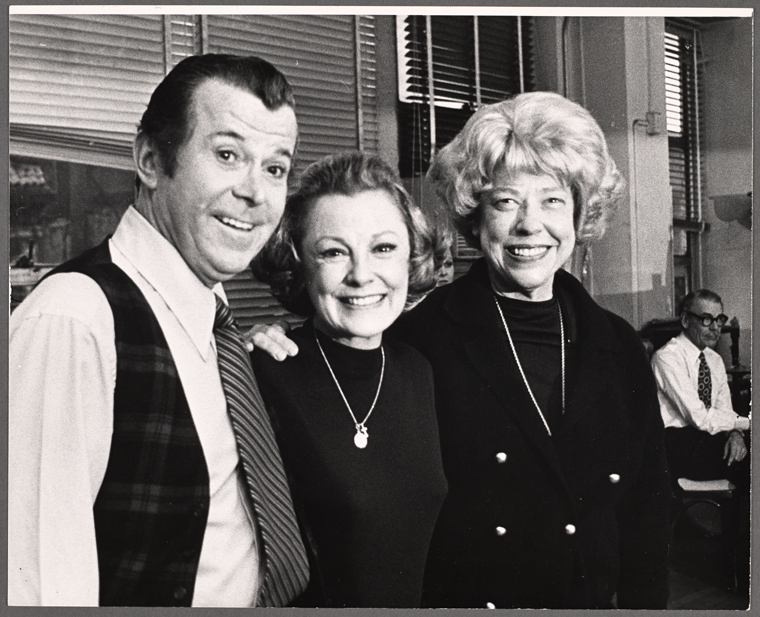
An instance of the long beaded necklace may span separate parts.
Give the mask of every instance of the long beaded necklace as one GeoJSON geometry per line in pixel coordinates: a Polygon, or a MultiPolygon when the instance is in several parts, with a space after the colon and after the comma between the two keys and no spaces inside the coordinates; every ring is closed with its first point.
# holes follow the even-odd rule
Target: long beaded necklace
{"type": "MultiPolygon", "coordinates": [[[[514,357],[521,376],[533,403],[549,435],[552,435],[551,431],[543,413],[540,408],[525,375],[518,356],[506,321],[496,295],[494,295],[494,300],[504,328],[514,357]]],[[[562,413],[564,416],[565,410],[565,342],[563,316],[561,308],[558,301],[558,306],[560,325],[561,347],[561,373],[562,413]]]]}
{"type": "Polygon", "coordinates": [[[366,448],[368,443],[368,433],[366,424],[376,405],[383,381],[385,364],[385,353],[382,345],[380,346],[382,359],[380,378],[375,396],[370,408],[367,414],[362,422],[358,422],[356,417],[336,377],[320,343],[315,328],[314,331],[317,344],[323,358],[339,392],[355,424],[356,434],[354,437],[354,443],[357,448],[362,449],[366,448]]]}

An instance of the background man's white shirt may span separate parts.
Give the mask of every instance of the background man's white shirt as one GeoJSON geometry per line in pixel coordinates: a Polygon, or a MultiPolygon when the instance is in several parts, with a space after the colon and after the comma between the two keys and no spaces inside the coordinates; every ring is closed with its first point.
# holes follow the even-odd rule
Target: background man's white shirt
{"type": "Polygon", "coordinates": [[[699,350],[683,332],[671,340],[653,355],[652,366],[658,387],[658,394],[663,420],[666,428],[671,427],[681,428],[689,425],[712,434],[733,430],[749,430],[749,419],[738,415],[733,410],[725,366],[720,355],[708,347],[703,350],[712,381],[711,407],[707,408],[698,396],[699,350]]]}

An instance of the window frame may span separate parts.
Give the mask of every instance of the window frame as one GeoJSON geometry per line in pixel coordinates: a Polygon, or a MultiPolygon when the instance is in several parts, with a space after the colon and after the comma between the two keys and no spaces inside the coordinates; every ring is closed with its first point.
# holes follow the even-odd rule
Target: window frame
{"type": "Polygon", "coordinates": [[[702,269],[701,265],[703,234],[708,229],[703,216],[705,188],[704,134],[704,72],[699,25],[687,21],[666,17],[664,44],[666,90],[666,123],[668,138],[671,189],[673,194],[673,236],[671,254],[673,264],[674,306],[678,305],[685,294],[702,286],[702,269]],[[679,254],[677,245],[680,241],[684,251],[679,254]]]}

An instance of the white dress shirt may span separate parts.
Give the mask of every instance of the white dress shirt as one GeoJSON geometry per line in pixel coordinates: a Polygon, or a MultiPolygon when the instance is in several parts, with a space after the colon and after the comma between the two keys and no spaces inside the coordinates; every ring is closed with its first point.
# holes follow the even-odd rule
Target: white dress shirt
{"type": "Polygon", "coordinates": [[[689,425],[712,434],[733,430],[749,430],[749,419],[738,415],[733,410],[725,366],[720,355],[710,348],[703,349],[707,365],[711,374],[711,407],[707,408],[698,396],[699,357],[700,351],[683,332],[671,340],[653,355],[652,366],[658,387],[658,394],[663,421],[666,428],[671,427],[681,428],[689,425]]]}
{"type": "MultiPolygon", "coordinates": [[[[79,272],[50,276],[15,310],[10,321],[9,406],[9,605],[98,606],[99,588],[93,507],[108,464],[112,431],[116,360],[113,317],[107,300],[98,284],[79,272]]],[[[253,606],[260,581],[255,527],[238,467],[238,455],[218,370],[213,333],[216,293],[225,298],[221,285],[209,290],[190,270],[178,252],[131,206],[122,219],[109,245],[113,263],[122,269],[143,292],[163,331],[176,365],[202,447],[210,478],[210,503],[192,606],[253,606]]]]}

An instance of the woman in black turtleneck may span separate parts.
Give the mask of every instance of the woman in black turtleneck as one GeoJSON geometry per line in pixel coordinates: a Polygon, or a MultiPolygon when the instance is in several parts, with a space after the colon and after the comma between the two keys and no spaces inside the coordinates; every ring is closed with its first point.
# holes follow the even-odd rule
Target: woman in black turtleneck
{"type": "Polygon", "coordinates": [[[300,353],[281,364],[258,350],[251,357],[263,397],[273,421],[310,560],[310,584],[298,605],[332,607],[419,607],[423,576],[431,534],[447,489],[440,454],[430,365],[418,352],[403,343],[387,341],[382,335],[407,306],[434,287],[443,252],[419,211],[403,189],[395,173],[379,157],[352,153],[323,159],[305,170],[298,192],[289,199],[278,231],[253,265],[256,277],[269,283],[284,307],[310,318],[291,333],[300,353]]]}
{"type": "MultiPolygon", "coordinates": [[[[578,281],[562,269],[576,246],[601,236],[610,217],[626,186],[610,155],[602,130],[587,110],[555,93],[533,91],[477,110],[457,137],[439,152],[428,174],[463,239],[484,255],[463,277],[433,293],[394,326],[396,336],[421,351],[433,366],[442,454],[449,490],[431,544],[422,605],[437,607],[548,608],[666,608],[670,493],[656,385],[639,338],[627,322],[599,306],[578,281]]],[[[601,262],[594,267],[615,268],[601,262]]]]}

